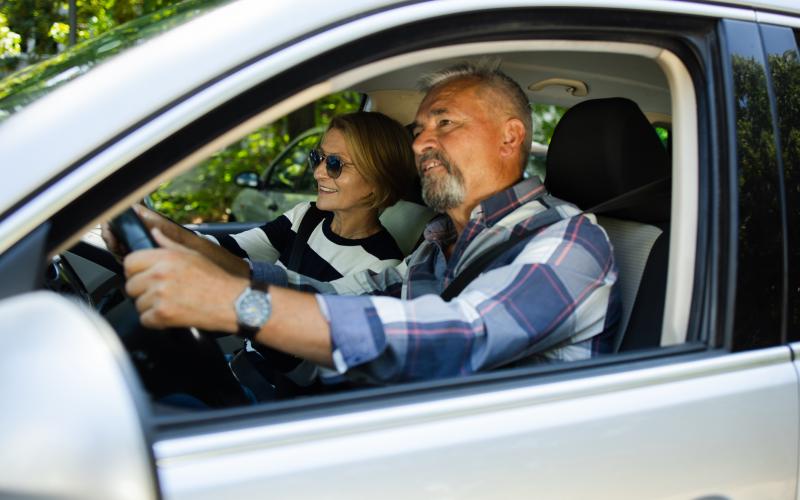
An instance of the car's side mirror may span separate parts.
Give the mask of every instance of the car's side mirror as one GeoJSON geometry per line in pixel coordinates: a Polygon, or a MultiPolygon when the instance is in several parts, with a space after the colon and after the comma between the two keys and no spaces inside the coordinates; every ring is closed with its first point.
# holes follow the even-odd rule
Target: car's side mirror
{"type": "Polygon", "coordinates": [[[234,181],[237,186],[259,189],[264,186],[259,176],[256,172],[248,171],[246,172],[242,172],[235,176],[234,181]]]}

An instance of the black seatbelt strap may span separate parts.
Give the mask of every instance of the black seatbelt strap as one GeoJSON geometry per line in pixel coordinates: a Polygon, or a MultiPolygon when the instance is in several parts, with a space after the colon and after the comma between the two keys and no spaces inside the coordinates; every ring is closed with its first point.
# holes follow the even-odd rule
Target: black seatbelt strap
{"type": "MultiPolygon", "coordinates": [[[[232,370],[239,381],[251,390],[259,401],[265,401],[275,399],[281,394],[285,395],[293,392],[291,388],[293,384],[284,374],[301,363],[301,359],[286,353],[252,342],[252,346],[256,352],[243,349],[239,352],[230,364],[232,370]]],[[[298,272],[307,242],[314,229],[324,217],[325,213],[316,207],[315,203],[311,202],[309,207],[300,223],[291,248],[286,269],[298,272]]]]}
{"type": "Polygon", "coordinates": [[[672,177],[666,177],[650,183],[649,183],[601,203],[583,212],[599,214],[608,213],[619,209],[637,205],[651,200],[653,195],[662,192],[668,185],[672,177]]]}
{"type": "Polygon", "coordinates": [[[289,258],[287,269],[292,271],[299,272],[299,268],[304,251],[305,246],[313,230],[324,217],[324,212],[318,209],[313,201],[311,202],[309,208],[304,215],[294,239],[289,258]]]}
{"type": "MultiPolygon", "coordinates": [[[[526,240],[543,227],[558,222],[562,217],[555,209],[551,208],[535,217],[532,226],[522,233],[517,235],[513,235],[507,240],[491,248],[482,254],[472,262],[445,288],[440,295],[445,301],[449,301],[456,296],[491,263],[502,254],[520,242],[526,240]]],[[[635,205],[650,198],[655,193],[662,191],[666,183],[670,181],[670,177],[666,177],[635,189],[599,204],[576,215],[587,213],[605,213],[635,205]]]]}
{"type": "Polygon", "coordinates": [[[456,296],[488,266],[492,262],[503,253],[520,242],[526,240],[536,232],[543,227],[548,226],[564,218],[555,208],[551,208],[546,211],[536,216],[533,220],[533,224],[522,233],[515,235],[512,234],[509,239],[491,248],[479,256],[464,269],[446,288],[440,295],[446,302],[456,296]]]}

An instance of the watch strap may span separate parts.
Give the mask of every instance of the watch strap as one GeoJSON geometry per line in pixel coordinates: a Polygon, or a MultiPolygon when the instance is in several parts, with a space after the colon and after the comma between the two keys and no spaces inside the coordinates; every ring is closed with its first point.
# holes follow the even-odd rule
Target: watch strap
{"type": "Polygon", "coordinates": [[[259,330],[259,328],[255,328],[246,326],[240,323],[239,322],[237,331],[236,336],[252,342],[259,330]]]}

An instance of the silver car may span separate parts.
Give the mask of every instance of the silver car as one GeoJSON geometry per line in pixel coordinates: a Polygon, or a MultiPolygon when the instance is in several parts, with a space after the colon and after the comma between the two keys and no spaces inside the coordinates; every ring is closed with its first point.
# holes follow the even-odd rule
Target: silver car
{"type": "MultiPolygon", "coordinates": [[[[345,2],[240,0],[196,12],[171,30],[135,44],[98,64],[80,64],[0,105],[0,395],[0,497],[144,498],[427,498],[798,499],[800,383],[795,357],[800,351],[800,10],[796,1],[431,0],[415,1],[352,0],[345,2]],[[532,102],[566,110],[547,147],[546,185],[552,192],[596,213],[614,244],[624,305],[617,352],[582,361],[507,367],[467,377],[346,390],[252,405],[242,401],[224,362],[237,340],[204,333],[147,331],[139,325],[117,263],[92,234],[93,228],[241,137],[333,92],[354,91],[363,95],[362,106],[410,124],[421,96],[414,88],[419,75],[464,59],[499,58],[502,69],[520,82],[532,102]],[[200,394],[210,404],[202,410],[169,403],[162,396],[177,391],[200,394]],[[640,138],[655,126],[662,135],[655,145],[640,138]]],[[[387,222],[413,242],[429,214],[422,209],[387,222]]],[[[207,231],[231,232],[258,221],[208,225],[207,231]]]]}

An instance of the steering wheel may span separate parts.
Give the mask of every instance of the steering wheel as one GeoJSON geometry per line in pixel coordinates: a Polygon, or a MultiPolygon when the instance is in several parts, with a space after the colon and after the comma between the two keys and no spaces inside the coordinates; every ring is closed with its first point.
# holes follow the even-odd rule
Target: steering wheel
{"type": "MultiPolygon", "coordinates": [[[[167,330],[153,330],[142,326],[133,301],[128,298],[123,305],[110,312],[107,319],[117,327],[119,334],[142,378],[145,386],[155,399],[170,399],[187,395],[195,397],[210,407],[222,407],[250,403],[233,375],[223,353],[215,339],[215,334],[199,331],[193,328],[175,328],[167,330]]],[[[117,240],[132,251],[157,247],[148,230],[131,207],[108,223],[117,240]]]]}

